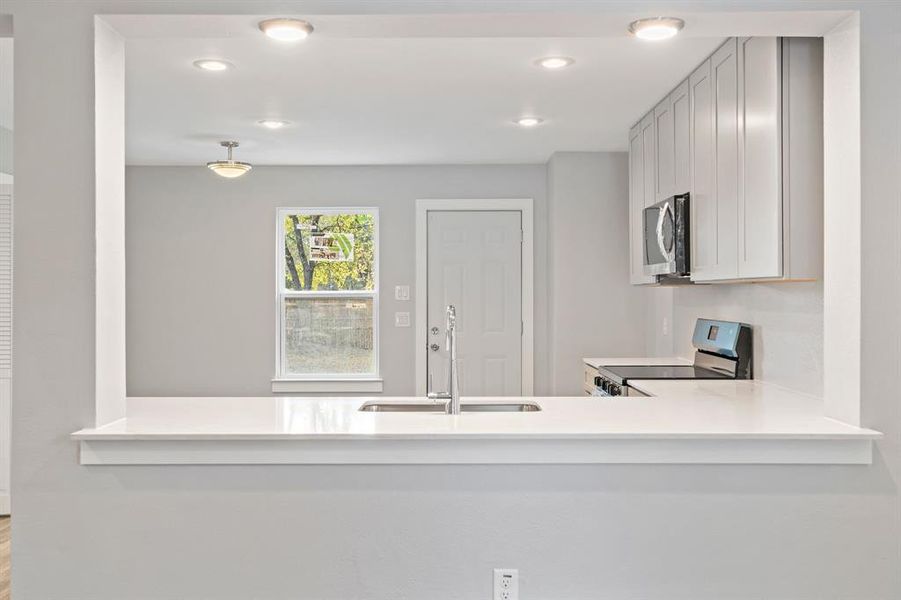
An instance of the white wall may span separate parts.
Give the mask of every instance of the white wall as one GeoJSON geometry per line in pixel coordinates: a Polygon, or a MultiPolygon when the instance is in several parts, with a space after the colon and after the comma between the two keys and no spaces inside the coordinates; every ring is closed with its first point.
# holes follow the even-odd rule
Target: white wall
{"type": "MultiPolygon", "coordinates": [[[[901,133],[898,126],[901,7],[896,3],[857,2],[861,15],[862,198],[862,424],[883,431],[872,466],[565,466],[131,467],[81,467],[68,433],[94,423],[94,195],[93,122],[93,13],[124,11],[195,12],[226,10],[278,13],[285,3],[54,1],[7,0],[2,6],[16,14],[16,303],[13,432],[13,597],[19,600],[241,599],[489,598],[492,566],[520,567],[523,598],[695,598],[889,599],[901,596],[898,560],[901,535],[901,404],[897,402],[901,359],[901,240],[897,235],[901,133]],[[48,175],[48,164],[67,165],[48,175]]],[[[350,0],[339,3],[302,3],[295,10],[432,10],[508,10],[507,2],[373,4],[350,0]]],[[[722,9],[815,10],[832,2],[666,3],[667,12],[722,9]]],[[[623,10],[626,4],[540,0],[529,5],[532,10],[623,10]]]]}
{"type": "MultiPolygon", "coordinates": [[[[394,327],[394,311],[415,312],[415,301],[395,301],[394,285],[408,285],[415,290],[414,239],[414,205],[416,198],[533,198],[536,222],[535,247],[538,258],[547,255],[546,167],[542,165],[501,166],[321,167],[259,167],[238,180],[223,180],[202,167],[128,167],[127,172],[128,392],[132,396],[229,395],[270,395],[274,364],[274,313],[275,209],[280,206],[377,206],[380,211],[380,322],[381,370],[386,395],[414,395],[414,329],[394,327]]],[[[547,286],[546,260],[537,260],[535,276],[535,388],[541,395],[548,390],[547,286]]]]}
{"type": "Polygon", "coordinates": [[[691,338],[696,318],[710,318],[744,322],[753,325],[754,363],[754,378],[821,396],[823,388],[823,282],[792,282],[787,283],[705,285],[685,286],[673,289],[673,336],[677,356],[692,357],[691,338]]]}
{"type": "Polygon", "coordinates": [[[552,389],[555,395],[582,395],[582,358],[604,356],[640,356],[646,354],[644,316],[646,300],[649,290],[629,285],[629,231],[622,224],[628,222],[628,157],[626,153],[557,152],[548,163],[549,290],[551,298],[549,315],[552,389]]]}
{"type": "Polygon", "coordinates": [[[841,237],[841,244],[825,244],[824,271],[825,297],[824,316],[832,325],[825,333],[837,342],[826,344],[824,380],[826,414],[854,425],[860,422],[860,397],[861,319],[855,316],[860,314],[862,265],[859,259],[861,244],[861,173],[859,161],[861,125],[860,120],[861,101],[858,85],[847,85],[848,81],[860,82],[860,47],[859,16],[853,15],[847,19],[826,38],[824,46],[825,65],[824,74],[824,121],[826,134],[824,160],[824,229],[827,239],[834,235],[841,237]]]}
{"type": "Polygon", "coordinates": [[[229,395],[269,395],[274,361],[274,215],[277,206],[376,206],[380,208],[381,364],[385,395],[413,395],[414,329],[394,327],[394,311],[414,311],[414,302],[397,302],[393,297],[394,285],[414,285],[413,214],[415,198],[533,197],[536,215],[535,308],[536,394],[581,395],[581,357],[645,353],[643,313],[648,290],[627,285],[627,232],[615,225],[626,217],[627,158],[624,153],[557,153],[547,165],[366,167],[259,167],[244,178],[228,181],[214,176],[202,167],[131,167],[127,168],[128,394],[135,396],[229,395]],[[548,253],[548,248],[566,248],[566,252],[548,253]],[[547,323],[555,325],[552,340],[547,323]]]}

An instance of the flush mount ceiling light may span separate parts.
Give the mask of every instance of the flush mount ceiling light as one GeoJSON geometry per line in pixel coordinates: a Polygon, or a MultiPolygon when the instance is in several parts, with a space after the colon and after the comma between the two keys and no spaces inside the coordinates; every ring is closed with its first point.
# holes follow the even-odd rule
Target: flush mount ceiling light
{"type": "Polygon", "coordinates": [[[300,19],[286,18],[275,18],[266,20],[259,22],[259,29],[269,37],[281,41],[285,41],[289,42],[302,40],[308,37],[313,31],[313,26],[309,23],[300,19]]]}
{"type": "Polygon", "coordinates": [[[636,20],[629,24],[629,32],[633,35],[641,39],[653,41],[657,41],[670,38],[676,35],[684,26],[684,20],[672,17],[655,17],[636,20]]]}
{"type": "Polygon", "coordinates": [[[535,64],[543,68],[550,70],[555,70],[564,68],[571,65],[576,61],[572,58],[563,56],[549,56],[537,60],[535,64]]]}
{"type": "Polygon", "coordinates": [[[236,178],[241,176],[250,171],[253,167],[250,163],[235,161],[232,156],[234,148],[239,146],[238,141],[221,141],[220,145],[228,149],[227,159],[223,160],[208,162],[207,167],[218,175],[227,178],[236,178]]]}
{"type": "Polygon", "coordinates": [[[273,130],[282,128],[291,124],[289,121],[276,119],[263,119],[256,122],[261,126],[273,130]]]}
{"type": "Polygon", "coordinates": [[[534,127],[542,123],[544,120],[538,117],[530,116],[525,116],[517,119],[513,122],[522,127],[529,128],[534,127]]]}
{"type": "Polygon", "coordinates": [[[226,61],[218,59],[201,59],[193,61],[193,65],[197,68],[202,70],[215,72],[224,71],[233,68],[234,65],[226,61]]]}

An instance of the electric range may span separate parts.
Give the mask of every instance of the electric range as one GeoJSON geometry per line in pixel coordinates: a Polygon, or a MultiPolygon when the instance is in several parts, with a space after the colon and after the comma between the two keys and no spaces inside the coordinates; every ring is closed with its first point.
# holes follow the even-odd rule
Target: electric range
{"type": "Polygon", "coordinates": [[[692,340],[695,351],[693,365],[660,365],[598,366],[598,375],[595,379],[595,396],[645,396],[640,391],[630,385],[631,380],[693,380],[752,379],[752,332],[750,326],[742,323],[705,319],[697,319],[692,340]]]}

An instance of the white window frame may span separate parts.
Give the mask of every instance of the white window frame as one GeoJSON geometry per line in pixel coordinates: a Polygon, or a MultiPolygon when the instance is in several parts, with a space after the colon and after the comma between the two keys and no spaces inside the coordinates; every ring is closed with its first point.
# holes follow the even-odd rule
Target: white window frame
{"type": "Polygon", "coordinates": [[[279,393],[306,392],[350,392],[361,393],[382,392],[382,382],[380,375],[379,317],[379,210],[375,207],[279,207],[276,211],[276,271],[275,275],[276,319],[275,376],[272,380],[272,391],[279,393]],[[373,246],[373,278],[374,286],[372,290],[326,291],[305,291],[287,290],[284,284],[286,264],[284,251],[285,245],[284,219],[290,214],[305,215],[372,214],[374,219],[373,246]],[[351,373],[294,374],[285,371],[285,301],[289,298],[302,298],[306,297],[325,298],[371,298],[373,303],[373,334],[374,372],[361,374],[351,373]]]}

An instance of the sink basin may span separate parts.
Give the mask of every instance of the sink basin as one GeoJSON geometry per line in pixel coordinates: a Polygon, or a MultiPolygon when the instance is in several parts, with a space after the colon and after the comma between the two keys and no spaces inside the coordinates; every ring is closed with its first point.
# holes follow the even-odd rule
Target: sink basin
{"type": "MultiPolygon", "coordinates": [[[[444,413],[444,402],[395,402],[367,401],[358,410],[365,412],[411,412],[444,413]]],[[[462,412],[534,412],[542,410],[540,405],[534,402],[528,401],[524,402],[474,402],[470,403],[464,402],[460,405],[462,412]]]]}

